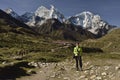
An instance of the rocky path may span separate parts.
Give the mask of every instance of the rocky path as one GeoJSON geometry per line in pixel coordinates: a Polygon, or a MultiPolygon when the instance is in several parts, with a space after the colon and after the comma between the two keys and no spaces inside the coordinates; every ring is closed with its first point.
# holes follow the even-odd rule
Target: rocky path
{"type": "Polygon", "coordinates": [[[88,61],[83,60],[83,71],[76,71],[75,66],[75,61],[73,60],[69,60],[67,59],[66,61],[57,63],[40,63],[40,62],[38,63],[40,68],[37,70],[37,74],[31,75],[33,76],[28,76],[17,79],[18,80],[120,80],[120,65],[119,60],[96,60],[98,61],[94,60],[88,61]]]}

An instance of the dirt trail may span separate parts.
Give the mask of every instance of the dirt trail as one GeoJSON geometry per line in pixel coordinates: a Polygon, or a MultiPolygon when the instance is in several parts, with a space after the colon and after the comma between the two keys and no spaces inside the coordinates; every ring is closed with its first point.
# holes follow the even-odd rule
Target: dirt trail
{"type": "Polygon", "coordinates": [[[83,60],[83,71],[76,71],[75,66],[75,61],[73,60],[69,60],[67,59],[66,61],[57,63],[39,63],[40,67],[37,71],[37,74],[31,75],[33,76],[28,76],[17,79],[18,80],[119,80],[120,78],[120,65],[119,60],[111,60],[113,59],[107,60],[93,60],[89,61],[83,60]]]}

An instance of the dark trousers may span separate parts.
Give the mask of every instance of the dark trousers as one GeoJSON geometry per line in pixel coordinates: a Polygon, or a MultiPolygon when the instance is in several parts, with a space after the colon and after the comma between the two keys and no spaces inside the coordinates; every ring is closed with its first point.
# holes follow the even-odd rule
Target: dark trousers
{"type": "Polygon", "coordinates": [[[82,69],[82,60],[81,56],[75,56],[76,66],[77,70],[79,70],[79,67],[81,71],[82,69]],[[78,65],[79,65],[79,66],[78,67],[78,65]]]}

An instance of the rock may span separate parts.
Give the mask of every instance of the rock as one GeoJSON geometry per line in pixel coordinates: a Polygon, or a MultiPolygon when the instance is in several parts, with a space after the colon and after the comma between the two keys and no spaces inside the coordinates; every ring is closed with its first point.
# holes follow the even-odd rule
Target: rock
{"type": "Polygon", "coordinates": [[[110,74],[112,75],[108,75],[110,79],[111,78],[115,76],[115,73],[110,74]]]}
{"type": "Polygon", "coordinates": [[[35,71],[31,71],[31,74],[36,74],[36,72],[35,71]]]}
{"type": "Polygon", "coordinates": [[[107,70],[111,67],[108,66],[104,66],[105,70],[107,70]]]}
{"type": "Polygon", "coordinates": [[[99,76],[95,78],[98,80],[101,80],[103,78],[99,76]]]}
{"type": "Polygon", "coordinates": [[[117,65],[120,67],[120,64],[117,65]]]}
{"type": "Polygon", "coordinates": [[[91,65],[89,68],[90,70],[93,69],[94,69],[94,65],[91,65]]]}
{"type": "Polygon", "coordinates": [[[55,68],[59,67],[58,66],[57,62],[54,67],[55,68]]]}
{"type": "Polygon", "coordinates": [[[116,66],[115,69],[116,70],[120,70],[120,66],[116,66]]]}
{"type": "Polygon", "coordinates": [[[70,80],[70,78],[69,77],[65,77],[62,79],[66,80],[70,80]]]}
{"type": "Polygon", "coordinates": [[[63,71],[65,71],[65,69],[66,68],[62,67],[58,70],[63,71]]]}
{"type": "Polygon", "coordinates": [[[51,52],[55,52],[55,49],[51,49],[51,52]]]}
{"type": "Polygon", "coordinates": [[[103,76],[106,76],[107,74],[108,73],[104,72],[100,74],[103,76]]]}
{"type": "Polygon", "coordinates": [[[27,71],[29,72],[27,73],[29,73],[33,70],[31,69],[27,71]]]}
{"type": "Polygon", "coordinates": [[[86,66],[90,65],[90,62],[88,62],[83,65],[86,66]]]}
{"type": "Polygon", "coordinates": [[[79,73],[78,69],[76,72],[77,73],[79,73]]]}
{"type": "Polygon", "coordinates": [[[90,70],[90,75],[92,75],[95,71],[94,70],[90,70]]]}
{"type": "Polygon", "coordinates": [[[31,69],[27,71],[29,72],[27,73],[32,74],[36,74],[36,72],[31,69]]]}
{"type": "Polygon", "coordinates": [[[14,62],[9,63],[12,65],[14,65],[14,62]]]}
{"type": "Polygon", "coordinates": [[[82,79],[86,77],[87,76],[84,75],[80,76],[80,79],[82,79]]]}
{"type": "Polygon", "coordinates": [[[43,73],[43,71],[38,71],[41,73],[43,73]]]}
{"type": "Polygon", "coordinates": [[[120,71],[118,71],[118,74],[120,74],[120,71]]]}
{"type": "Polygon", "coordinates": [[[116,80],[116,77],[112,77],[111,80],[116,80]]]}
{"type": "Polygon", "coordinates": [[[93,75],[89,78],[93,80],[96,76],[97,75],[93,75]]]}
{"type": "Polygon", "coordinates": [[[58,76],[59,80],[61,77],[62,76],[58,76]]]}
{"type": "Polygon", "coordinates": [[[96,68],[99,70],[102,68],[100,67],[96,68]]]}
{"type": "Polygon", "coordinates": [[[53,78],[57,77],[56,76],[56,73],[54,71],[50,77],[53,78]]]}
{"type": "Polygon", "coordinates": [[[85,63],[88,65],[90,65],[90,62],[85,63]]]}
{"type": "Polygon", "coordinates": [[[34,63],[34,67],[38,67],[37,63],[34,63]]]}
{"type": "Polygon", "coordinates": [[[28,63],[28,65],[31,65],[31,63],[28,63]]]}
{"type": "Polygon", "coordinates": [[[85,74],[89,74],[89,71],[84,71],[85,74]]]}
{"type": "Polygon", "coordinates": [[[90,80],[87,78],[83,79],[86,80],[90,80]]]}
{"type": "Polygon", "coordinates": [[[3,62],[2,63],[2,64],[6,64],[8,62],[5,61],[3,62]]]}
{"type": "Polygon", "coordinates": [[[28,65],[36,67],[38,67],[38,64],[33,61],[29,63],[28,64],[28,65]]]}

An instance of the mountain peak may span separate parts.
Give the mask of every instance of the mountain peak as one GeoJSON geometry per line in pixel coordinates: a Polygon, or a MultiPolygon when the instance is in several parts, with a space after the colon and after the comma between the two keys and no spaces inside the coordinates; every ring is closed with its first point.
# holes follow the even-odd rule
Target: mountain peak
{"type": "Polygon", "coordinates": [[[4,10],[7,14],[9,14],[13,12],[13,9],[12,8],[9,8],[4,10]]]}
{"type": "Polygon", "coordinates": [[[51,7],[51,9],[55,9],[54,5],[50,5],[51,7]]]}
{"type": "Polygon", "coordinates": [[[38,7],[36,11],[44,10],[48,10],[45,6],[42,6],[38,7]]]}
{"type": "Polygon", "coordinates": [[[83,11],[83,12],[75,15],[75,16],[86,15],[93,16],[93,13],[89,11],[83,11]]]}
{"type": "Polygon", "coordinates": [[[81,13],[93,15],[93,13],[89,11],[84,11],[81,13]]]}
{"type": "Polygon", "coordinates": [[[45,8],[47,7],[41,6],[40,7],[39,6],[35,12],[35,16],[37,16],[47,18],[49,17],[49,9],[45,8]]]}
{"type": "Polygon", "coordinates": [[[43,6],[41,6],[35,11],[35,15],[43,18],[48,19],[55,18],[60,20],[61,22],[62,20],[59,19],[64,17],[63,16],[58,10],[57,12],[57,10],[53,5],[49,5],[52,7],[49,9],[43,6]]]}
{"type": "Polygon", "coordinates": [[[8,14],[17,19],[21,17],[14,11],[13,10],[12,8],[8,8],[8,9],[3,10],[8,14]]]}
{"type": "Polygon", "coordinates": [[[93,14],[93,13],[88,11],[84,11],[84,12],[77,14],[76,15],[69,18],[68,19],[67,23],[68,22],[78,26],[81,26],[85,29],[93,33],[93,34],[101,36],[106,34],[108,30],[112,29],[111,28],[109,24],[103,20],[101,18],[98,14],[93,14]]]}

